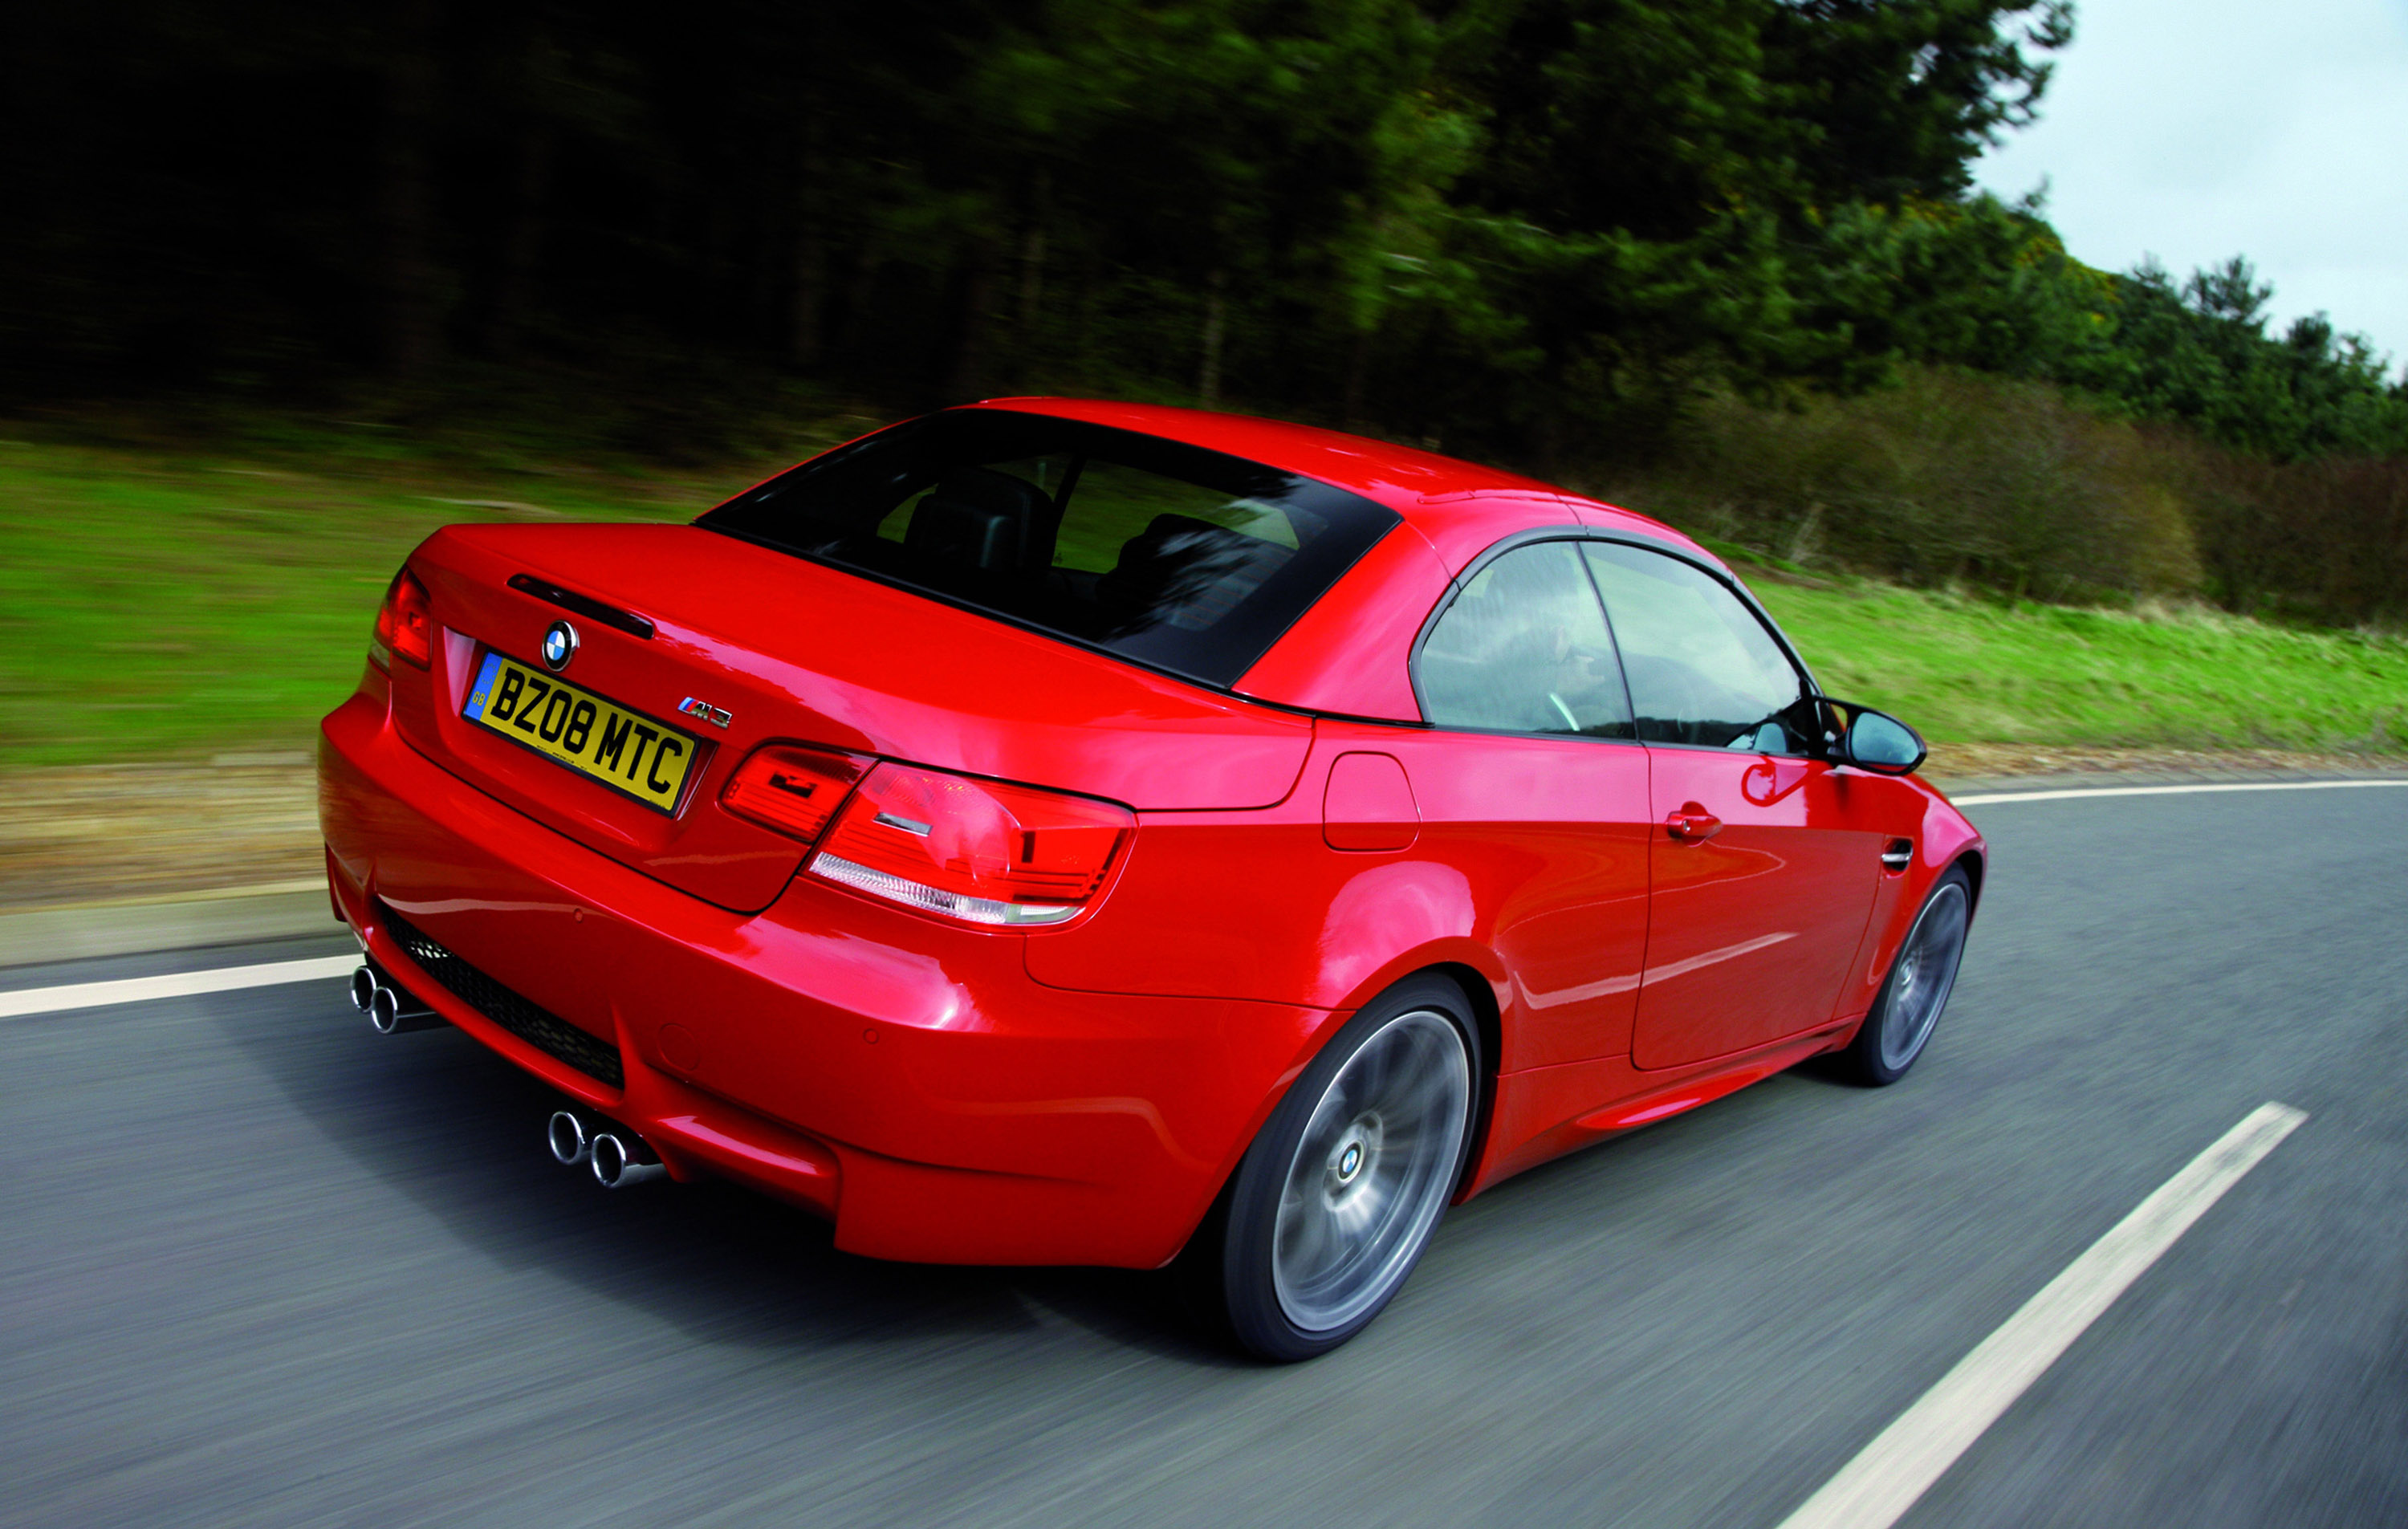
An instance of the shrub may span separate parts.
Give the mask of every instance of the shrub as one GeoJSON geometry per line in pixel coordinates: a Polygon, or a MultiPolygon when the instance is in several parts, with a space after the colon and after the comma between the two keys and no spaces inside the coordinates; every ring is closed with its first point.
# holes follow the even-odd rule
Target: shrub
{"type": "Polygon", "coordinates": [[[2098,417],[2051,386],[1930,368],[1906,368],[1895,384],[1854,398],[1809,397],[1773,408],[1725,395],[1706,401],[1678,433],[1669,462],[1627,486],[1631,506],[1802,564],[1822,562],[1926,587],[1957,583],[2051,600],[2122,598],[2195,589],[2201,575],[2184,508],[2150,440],[2131,425],[2098,417]]]}
{"type": "Polygon", "coordinates": [[[2119,421],[2051,385],[1960,371],[1908,367],[1892,385],[1850,398],[1811,393],[1775,407],[1724,394],[1708,397],[1675,429],[1669,452],[1652,466],[1587,475],[1607,497],[1700,533],[1801,564],[1842,568],[1926,588],[1954,585],[2052,601],[2124,603],[2151,595],[2201,595],[2238,612],[2342,625],[2408,622],[2408,459],[2343,455],[2280,464],[2212,443],[2186,427],[2119,421]]]}

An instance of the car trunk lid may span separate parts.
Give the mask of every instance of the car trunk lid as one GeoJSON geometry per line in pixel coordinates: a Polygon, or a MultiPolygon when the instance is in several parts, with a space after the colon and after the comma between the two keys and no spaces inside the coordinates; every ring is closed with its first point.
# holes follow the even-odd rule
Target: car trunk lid
{"type": "Polygon", "coordinates": [[[721,809],[717,801],[730,771],[761,742],[796,741],[1109,798],[1140,809],[1245,808],[1276,803],[1293,785],[1311,744],[1311,719],[1221,693],[899,589],[692,525],[452,526],[428,538],[410,562],[429,591],[439,636],[429,670],[395,664],[395,723],[414,747],[487,793],[583,844],[721,907],[753,912],[772,902],[803,858],[798,842],[721,809]],[[462,715],[490,653],[543,675],[546,629],[565,620],[579,639],[559,679],[693,739],[695,764],[672,812],[596,781],[462,715]]]}

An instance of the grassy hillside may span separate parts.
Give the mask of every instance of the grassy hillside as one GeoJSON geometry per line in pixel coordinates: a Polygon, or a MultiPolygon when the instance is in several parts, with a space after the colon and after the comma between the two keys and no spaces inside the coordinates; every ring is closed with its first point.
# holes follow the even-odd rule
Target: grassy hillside
{"type": "MultiPolygon", "coordinates": [[[[683,518],[814,444],[807,432],[778,458],[689,475],[564,470],[512,461],[296,450],[222,458],[186,450],[22,438],[0,443],[0,768],[308,747],[315,718],[346,694],[359,674],[374,605],[401,556],[434,526],[457,520],[683,518]]],[[[1799,581],[1742,564],[1832,692],[1897,711],[1942,741],[2408,750],[2408,641],[2343,633],[2294,631],[2188,607],[2115,612],[1993,602],[1845,580],[1799,581]]],[[[822,436],[847,433],[858,423],[831,420],[822,436]]]]}

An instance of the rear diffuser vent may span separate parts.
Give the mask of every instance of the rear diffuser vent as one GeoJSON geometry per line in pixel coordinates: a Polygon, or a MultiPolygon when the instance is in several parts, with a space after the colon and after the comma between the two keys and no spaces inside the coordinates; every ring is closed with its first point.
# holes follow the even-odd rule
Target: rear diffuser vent
{"type": "Polygon", "coordinates": [[[376,911],[395,942],[428,977],[497,1025],[552,1057],[613,1088],[624,1088],[624,1067],[618,1049],[520,995],[427,936],[380,901],[376,911]]]}

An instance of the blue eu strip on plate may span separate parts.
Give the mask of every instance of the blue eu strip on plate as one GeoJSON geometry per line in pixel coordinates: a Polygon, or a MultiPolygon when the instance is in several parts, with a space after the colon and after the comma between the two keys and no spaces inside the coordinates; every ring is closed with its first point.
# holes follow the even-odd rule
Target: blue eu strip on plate
{"type": "Polygon", "coordinates": [[[481,717],[500,664],[500,655],[490,651],[486,656],[464,711],[464,715],[472,718],[481,717]]]}

